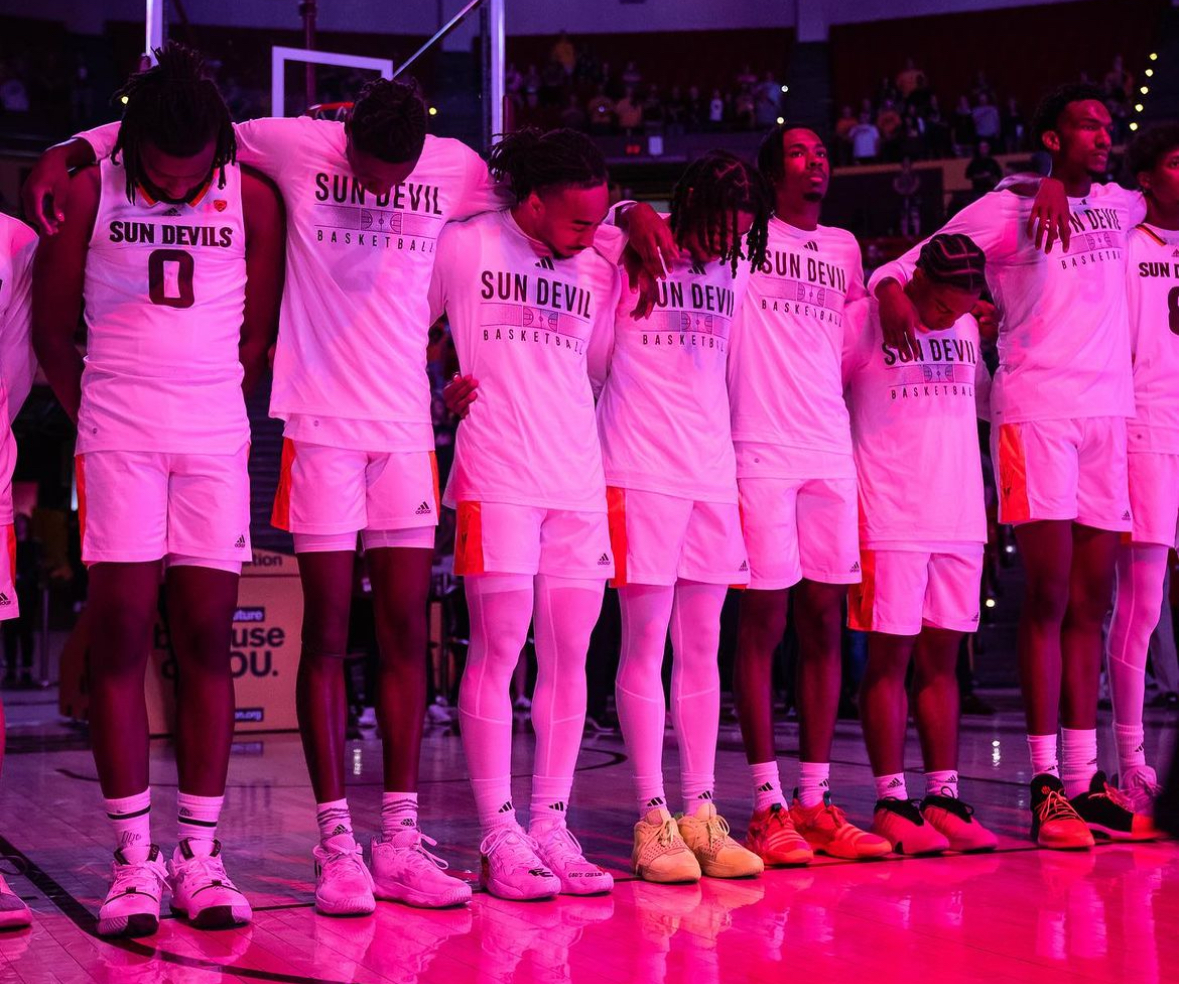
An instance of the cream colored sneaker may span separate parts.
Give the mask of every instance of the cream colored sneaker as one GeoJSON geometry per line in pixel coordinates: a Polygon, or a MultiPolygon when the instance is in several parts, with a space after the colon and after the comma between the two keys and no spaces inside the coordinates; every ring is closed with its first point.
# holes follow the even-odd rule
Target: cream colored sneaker
{"type": "Polygon", "coordinates": [[[677,820],[681,836],[696,858],[704,875],[716,878],[736,878],[756,876],[764,871],[764,864],[760,857],[744,847],[730,836],[730,827],[726,820],[718,814],[713,803],[707,802],[699,807],[694,814],[681,816],[677,820]]]}
{"type": "Polygon", "coordinates": [[[632,863],[636,874],[645,881],[660,883],[697,882],[702,876],[701,868],[694,854],[682,837],[676,821],[665,808],[660,807],[650,811],[635,824],[632,863]]]}

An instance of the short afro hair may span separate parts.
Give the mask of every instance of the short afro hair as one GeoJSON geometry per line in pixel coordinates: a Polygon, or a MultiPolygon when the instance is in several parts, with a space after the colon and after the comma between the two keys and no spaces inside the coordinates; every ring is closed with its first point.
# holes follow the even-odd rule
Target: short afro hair
{"type": "Polygon", "coordinates": [[[1166,123],[1154,126],[1139,133],[1129,145],[1126,156],[1126,168],[1131,179],[1137,184],[1137,177],[1140,173],[1152,171],[1166,155],[1179,148],[1179,123],[1166,123]]]}
{"type": "Polygon", "coordinates": [[[762,175],[771,185],[775,185],[782,180],[785,170],[785,165],[783,139],[786,132],[796,129],[803,129],[813,131],[826,144],[825,138],[807,125],[786,121],[773,127],[762,139],[757,154],[757,166],[762,175]]]}
{"type": "Polygon", "coordinates": [[[1037,143],[1045,133],[1056,130],[1062,115],[1070,103],[1093,100],[1104,104],[1107,97],[1106,92],[1099,87],[1090,83],[1070,83],[1058,87],[1043,97],[1036,110],[1033,122],[1033,131],[1037,143]]]}

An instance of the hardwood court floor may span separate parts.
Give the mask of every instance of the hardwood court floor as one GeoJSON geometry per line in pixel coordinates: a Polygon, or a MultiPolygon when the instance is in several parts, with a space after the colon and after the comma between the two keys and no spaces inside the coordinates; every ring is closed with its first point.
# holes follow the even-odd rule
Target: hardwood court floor
{"type": "MultiPolygon", "coordinates": [[[[0,794],[0,846],[13,887],[35,910],[33,929],[0,935],[0,981],[26,984],[306,982],[678,984],[815,979],[828,981],[1055,982],[1123,981],[1144,984],[1179,980],[1179,845],[1106,846],[1081,855],[1037,851],[1024,838],[1027,775],[1021,722],[1013,712],[967,722],[963,736],[963,793],[1003,838],[997,854],[855,864],[820,861],[810,868],[772,871],[758,880],[666,887],[635,882],[626,872],[632,822],[628,765],[617,736],[587,738],[570,819],[589,855],[614,872],[619,882],[612,896],[528,904],[501,902],[478,892],[470,909],[434,913],[381,903],[374,918],[339,920],[316,916],[311,907],[313,808],[296,735],[244,738],[236,748],[222,833],[229,871],[255,904],[256,922],[242,931],[198,932],[170,916],[152,939],[111,943],[94,937],[94,917],[106,885],[109,845],[91,758],[78,736],[56,724],[44,698],[9,695],[12,725],[0,794]]],[[[423,823],[455,870],[474,879],[478,840],[458,737],[435,732],[427,737],[423,766],[423,823]]],[[[858,728],[841,723],[833,779],[835,795],[853,817],[866,822],[874,795],[858,728]]],[[[349,744],[354,820],[366,837],[376,822],[380,791],[379,744],[366,739],[349,744]]],[[[718,765],[720,806],[740,836],[749,812],[746,771],[734,728],[725,728],[718,765]]],[[[170,745],[153,743],[155,830],[168,852],[173,844],[175,769],[170,745]]],[[[787,724],[778,731],[784,783],[796,776],[796,729],[787,724]]],[[[517,739],[517,802],[527,804],[528,734],[517,739]]],[[[1162,716],[1151,717],[1152,753],[1157,754],[1162,716]]],[[[674,777],[675,745],[669,732],[667,763],[674,777]]],[[[920,776],[910,774],[911,792],[920,793],[920,776]]]]}

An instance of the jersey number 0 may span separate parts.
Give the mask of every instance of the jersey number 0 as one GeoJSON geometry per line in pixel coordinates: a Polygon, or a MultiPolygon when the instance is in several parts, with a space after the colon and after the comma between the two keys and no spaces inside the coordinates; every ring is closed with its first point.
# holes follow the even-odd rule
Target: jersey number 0
{"type": "Polygon", "coordinates": [[[148,266],[150,299],[153,304],[178,308],[188,308],[194,304],[193,282],[195,263],[192,254],[182,250],[170,249],[158,249],[150,253],[148,266]]]}

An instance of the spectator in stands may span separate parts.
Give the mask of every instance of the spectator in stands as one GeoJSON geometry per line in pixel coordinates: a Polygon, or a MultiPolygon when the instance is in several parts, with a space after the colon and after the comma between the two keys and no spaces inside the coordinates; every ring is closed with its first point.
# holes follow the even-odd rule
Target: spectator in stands
{"type": "Polygon", "coordinates": [[[899,140],[899,150],[901,158],[918,158],[923,156],[926,150],[925,135],[925,125],[915,105],[910,104],[905,110],[899,140]]]}
{"type": "Polygon", "coordinates": [[[899,223],[901,236],[915,240],[921,238],[920,201],[921,177],[913,167],[911,158],[906,156],[902,161],[901,170],[894,178],[892,186],[900,201],[899,223]]]}
{"type": "Polygon", "coordinates": [[[838,163],[845,165],[852,163],[852,149],[851,132],[856,126],[858,122],[850,105],[844,105],[840,117],[835,126],[836,146],[838,163]]]}
{"type": "Polygon", "coordinates": [[[648,130],[653,129],[658,129],[664,120],[664,107],[657,83],[651,83],[648,88],[646,96],[642,102],[642,109],[643,121],[648,130]]]}
{"type": "Polygon", "coordinates": [[[685,107],[685,128],[690,131],[699,131],[704,129],[707,116],[707,108],[698,86],[694,85],[689,87],[685,107]]]}
{"type": "Polygon", "coordinates": [[[582,107],[580,99],[575,92],[569,92],[567,102],[560,115],[560,123],[562,127],[583,131],[587,129],[588,122],[587,113],[582,107]]]}
{"type": "Polygon", "coordinates": [[[921,89],[927,88],[927,82],[924,72],[916,67],[915,60],[911,56],[905,60],[905,67],[898,75],[896,79],[896,87],[902,99],[908,102],[913,93],[921,89]]]}
{"type": "Polygon", "coordinates": [[[715,129],[720,129],[724,121],[725,107],[725,102],[719,89],[714,89],[709,104],[709,120],[710,128],[715,129]]]}
{"type": "Polygon", "coordinates": [[[951,121],[951,131],[954,154],[958,156],[964,156],[972,150],[977,142],[973,113],[967,96],[962,96],[959,100],[951,121]]]}
{"type": "Polygon", "coordinates": [[[952,144],[949,124],[945,118],[936,95],[931,94],[924,117],[926,144],[929,157],[943,158],[952,156],[952,144]]]}
{"type": "Polygon", "coordinates": [[[1124,69],[1123,56],[1119,54],[1114,57],[1112,65],[1104,78],[1104,87],[1109,97],[1122,104],[1130,102],[1133,91],[1133,75],[1124,69]]]}
{"type": "Polygon", "coordinates": [[[994,90],[982,69],[976,73],[975,81],[972,89],[971,96],[975,105],[979,102],[981,97],[985,95],[991,104],[996,104],[996,95],[994,90]]]}
{"type": "Polygon", "coordinates": [[[599,83],[596,87],[595,95],[590,99],[587,105],[588,122],[590,131],[597,134],[610,132],[613,128],[615,121],[615,102],[607,95],[604,83],[599,83]]]}
{"type": "Polygon", "coordinates": [[[1025,149],[1026,143],[1027,123],[1016,98],[1012,97],[1008,100],[1002,123],[1003,146],[1006,153],[1015,153],[1025,149]]]}
{"type": "Polygon", "coordinates": [[[891,102],[895,104],[900,101],[900,93],[894,81],[888,76],[884,76],[881,80],[876,94],[875,105],[881,107],[886,103],[891,102]]]}
{"type": "Polygon", "coordinates": [[[618,125],[626,134],[630,135],[642,126],[643,118],[643,109],[632,86],[627,86],[624,95],[615,106],[615,114],[618,125]]]}
{"type": "Polygon", "coordinates": [[[752,89],[748,86],[742,86],[734,100],[734,113],[737,126],[743,129],[753,129],[756,124],[756,103],[752,89]]]}
{"type": "Polygon", "coordinates": [[[738,91],[742,87],[747,86],[751,88],[756,84],[758,80],[749,63],[745,63],[737,74],[735,80],[738,91]]]}
{"type": "Polygon", "coordinates": [[[991,144],[986,140],[979,140],[975,154],[968,165],[965,173],[976,196],[980,196],[993,190],[1003,177],[1003,170],[1001,165],[991,154],[991,144]]]}
{"type": "Polygon", "coordinates": [[[556,62],[550,60],[545,66],[541,73],[540,103],[545,106],[554,107],[562,105],[567,81],[563,68],[556,62]]]}
{"type": "Polygon", "coordinates": [[[881,136],[877,126],[872,123],[870,114],[862,112],[859,122],[850,132],[852,144],[852,153],[854,162],[858,164],[872,163],[879,157],[880,151],[881,136]]]}
{"type": "Polygon", "coordinates": [[[876,118],[876,124],[881,140],[883,157],[894,160],[900,156],[897,152],[900,143],[903,120],[892,99],[886,99],[882,104],[876,118]]]}
{"type": "Polygon", "coordinates": [[[976,139],[997,142],[1001,135],[1001,118],[998,110],[986,93],[980,93],[977,99],[977,103],[972,109],[976,139]]]}
{"type": "Polygon", "coordinates": [[[775,125],[780,114],[781,96],[781,85],[774,77],[774,72],[766,71],[762,80],[756,87],[754,91],[755,99],[755,116],[758,127],[764,129],[775,125]]]}
{"type": "Polygon", "coordinates": [[[638,69],[634,61],[628,61],[621,76],[621,80],[624,86],[628,86],[637,88],[641,83],[643,79],[642,73],[638,69]]]}
{"type": "Polygon", "coordinates": [[[550,54],[550,60],[560,66],[567,78],[572,76],[576,66],[577,58],[575,49],[566,32],[562,30],[552,48],[550,54]]]}
{"type": "Polygon", "coordinates": [[[0,108],[7,114],[27,113],[30,108],[29,97],[20,64],[16,62],[0,65],[0,108]]]}

